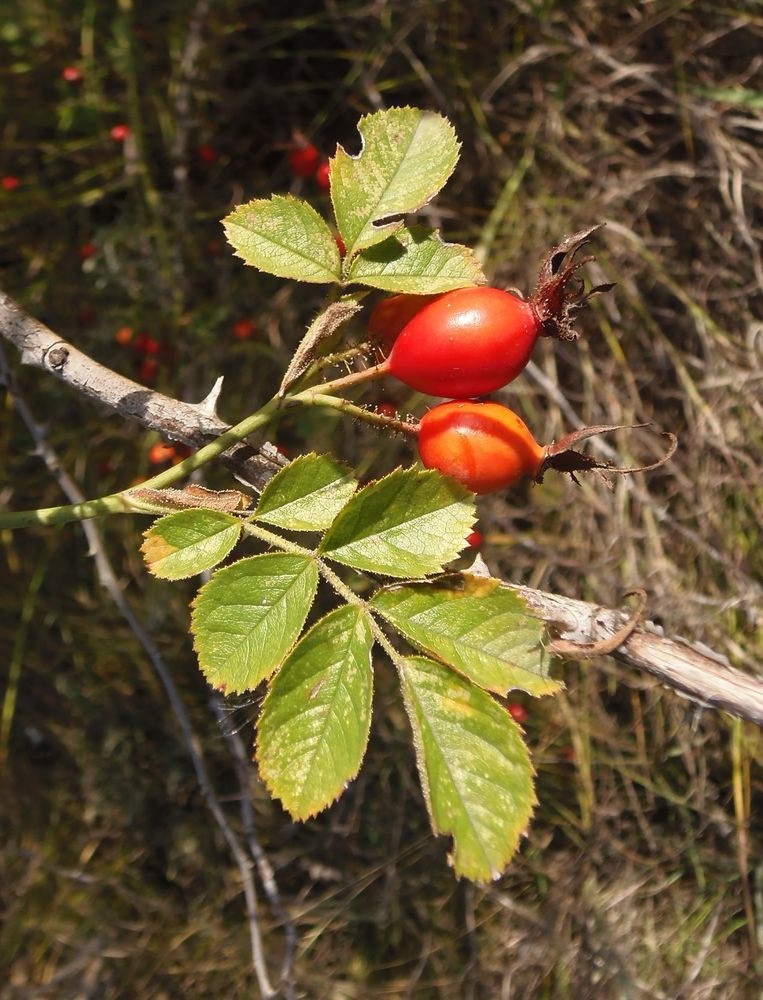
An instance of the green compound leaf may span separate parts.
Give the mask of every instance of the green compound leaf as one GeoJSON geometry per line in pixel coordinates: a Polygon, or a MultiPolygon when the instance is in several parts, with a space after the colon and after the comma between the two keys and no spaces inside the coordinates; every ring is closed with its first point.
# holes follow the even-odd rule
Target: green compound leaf
{"type": "Polygon", "coordinates": [[[256,513],[256,519],[286,529],[298,531],[321,531],[326,529],[357,489],[357,484],[348,468],[330,457],[308,454],[298,457],[273,477],[262,492],[256,513]]]}
{"type": "Polygon", "coordinates": [[[366,614],[360,608],[343,606],[324,617],[301,639],[272,682],[259,719],[256,755],[261,775],[273,795],[280,799],[289,813],[297,820],[307,819],[331,804],[358,772],[364,755],[370,728],[372,703],[371,628],[366,614]]]}
{"type": "Polygon", "coordinates": [[[462,487],[432,470],[398,469],[386,477],[363,488],[343,508],[325,535],[320,547],[322,554],[347,566],[392,577],[414,577],[441,572],[444,566],[458,555],[475,520],[474,496],[462,487]]]}
{"type": "Polygon", "coordinates": [[[446,183],[456,164],[460,147],[451,124],[439,114],[406,107],[380,111],[361,118],[358,127],[363,141],[360,154],[350,157],[340,145],[331,163],[331,195],[338,227],[350,256],[387,238],[401,225],[400,220],[390,221],[391,217],[415,211],[429,202],[446,183]]]}
{"type": "Polygon", "coordinates": [[[201,588],[193,604],[191,628],[201,669],[210,684],[227,693],[243,692],[254,688],[278,667],[296,640],[303,626],[317,589],[318,574],[315,562],[310,556],[283,554],[266,554],[247,558],[216,572],[210,581],[201,588]]]}
{"type": "Polygon", "coordinates": [[[452,863],[457,874],[475,881],[485,881],[499,877],[516,850],[537,802],[533,781],[534,771],[518,725],[492,697],[443,665],[422,657],[405,659],[399,669],[406,710],[412,726],[419,773],[434,832],[454,836],[452,863]]]}
{"type": "Polygon", "coordinates": [[[335,239],[328,225],[309,204],[292,196],[273,195],[268,199],[256,199],[237,207],[223,221],[226,236],[240,258],[260,270],[280,277],[315,283],[339,282],[341,272],[341,258],[335,239]]]}
{"type": "Polygon", "coordinates": [[[394,235],[359,254],[351,263],[346,280],[389,291],[417,294],[438,293],[476,284],[484,284],[486,280],[478,260],[471,249],[463,245],[443,242],[438,233],[425,226],[401,226],[394,235]]]}
{"type": "Polygon", "coordinates": [[[160,579],[178,580],[198,574],[213,567],[225,559],[237,542],[242,531],[240,519],[224,512],[207,509],[188,509],[165,516],[156,521],[145,533],[141,549],[149,571],[160,579]]]}
{"type": "Polygon", "coordinates": [[[426,653],[444,661],[481,687],[500,694],[518,688],[535,696],[553,694],[564,686],[548,675],[548,660],[542,645],[544,623],[530,615],[522,598],[500,585],[500,581],[461,574],[430,583],[391,587],[377,592],[370,605],[413,644],[426,653]]]}

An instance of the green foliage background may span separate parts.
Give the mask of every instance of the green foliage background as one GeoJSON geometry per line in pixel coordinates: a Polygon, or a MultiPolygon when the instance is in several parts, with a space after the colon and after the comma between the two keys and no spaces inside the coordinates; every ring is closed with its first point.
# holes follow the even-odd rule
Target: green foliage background
{"type": "MultiPolygon", "coordinates": [[[[324,210],[327,196],[289,174],[284,153],[293,131],[302,131],[330,156],[338,142],[355,150],[357,118],[379,107],[409,103],[448,115],[464,147],[456,173],[424,218],[449,240],[476,245],[493,284],[529,289],[543,252],[563,235],[605,220],[591,277],[618,283],[580,322],[586,336],[575,345],[541,344],[530,371],[500,396],[520,411],[541,441],[559,437],[575,425],[651,420],[678,433],[682,448],[668,468],[616,484],[614,493],[557,480],[481,503],[484,555],[494,574],[610,605],[630,586],[644,584],[666,632],[705,641],[745,670],[761,670],[761,419],[757,399],[761,354],[761,95],[754,71],[763,25],[759,3],[440,2],[132,3],[15,0],[0,24],[0,176],[18,176],[19,188],[0,191],[0,285],[66,338],[117,370],[136,375],[137,357],[113,338],[124,325],[162,342],[156,387],[188,400],[201,399],[219,373],[226,376],[220,414],[234,422],[272,394],[323,293],[245,269],[226,247],[219,220],[242,200],[292,192],[324,210]],[[249,318],[259,335],[239,342],[232,325],[249,318]],[[118,122],[133,130],[124,145],[108,135],[118,122]],[[83,69],[79,85],[60,78],[67,64],[83,69]]],[[[362,774],[327,814],[295,827],[250,772],[256,828],[298,938],[293,973],[300,996],[742,997],[755,995],[760,941],[760,731],[695,707],[606,661],[565,667],[566,695],[526,704],[541,806],[518,859],[501,881],[484,888],[455,883],[445,863],[446,843],[430,836],[395,678],[377,670],[374,721],[362,774]]],[[[1,537],[0,671],[4,671],[0,885],[4,914],[0,970],[8,996],[252,996],[255,992],[238,874],[204,803],[163,691],[134,636],[100,589],[80,531],[73,526],[1,537]]],[[[129,598],[171,667],[234,825],[239,821],[235,770],[186,633],[193,585],[150,580],[137,552],[143,523],[122,519],[103,528],[129,598]]],[[[146,477],[152,436],[120,422],[36,371],[21,369],[5,346],[37,419],[88,497],[146,477]]],[[[279,425],[278,440],[290,453],[331,450],[370,477],[411,459],[409,447],[332,416],[308,412],[279,425]]],[[[0,425],[0,496],[15,509],[62,502],[8,400],[0,425]]],[[[271,974],[277,980],[284,930],[263,897],[259,912],[271,974]]],[[[652,438],[616,440],[621,458],[649,459],[652,438]]],[[[384,398],[418,414],[427,402],[388,385],[384,398]]],[[[253,705],[230,717],[249,743],[253,705]]],[[[229,485],[223,472],[210,472],[208,485],[229,485]]]]}

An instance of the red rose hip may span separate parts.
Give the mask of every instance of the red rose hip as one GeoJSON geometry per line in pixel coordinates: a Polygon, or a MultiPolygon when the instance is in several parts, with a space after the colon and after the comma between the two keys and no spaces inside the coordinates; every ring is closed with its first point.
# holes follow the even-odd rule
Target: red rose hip
{"type": "Polygon", "coordinates": [[[542,327],[530,303],[497,288],[478,286],[463,288],[444,294],[418,311],[403,328],[394,343],[389,357],[389,370],[393,375],[412,388],[433,395],[464,399],[488,394],[513,380],[526,366],[542,327]]]}
{"type": "Polygon", "coordinates": [[[438,294],[432,295],[418,295],[407,293],[400,293],[385,298],[378,302],[371,312],[368,323],[368,332],[370,339],[377,343],[388,351],[404,327],[409,323],[412,318],[431,302],[442,296],[438,294]]]}
{"type": "Polygon", "coordinates": [[[461,288],[444,294],[415,313],[402,328],[391,349],[386,370],[414,389],[432,395],[463,399],[485,395],[511,382],[526,367],[538,337],[546,336],[565,341],[577,339],[573,320],[592,295],[608,290],[612,285],[604,284],[585,291],[583,283],[577,276],[579,269],[593,258],[575,258],[578,251],[599,226],[569,236],[547,254],[539,272],[533,295],[527,300],[501,289],[483,286],[461,288]]]}

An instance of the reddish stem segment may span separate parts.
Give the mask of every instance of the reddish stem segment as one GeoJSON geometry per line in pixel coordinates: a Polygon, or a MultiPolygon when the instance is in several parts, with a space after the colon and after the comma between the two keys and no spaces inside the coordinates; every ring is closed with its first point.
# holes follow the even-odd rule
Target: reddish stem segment
{"type": "Polygon", "coordinates": [[[316,386],[314,390],[328,394],[340,391],[384,377],[389,373],[389,359],[385,358],[384,360],[373,366],[316,386]]]}

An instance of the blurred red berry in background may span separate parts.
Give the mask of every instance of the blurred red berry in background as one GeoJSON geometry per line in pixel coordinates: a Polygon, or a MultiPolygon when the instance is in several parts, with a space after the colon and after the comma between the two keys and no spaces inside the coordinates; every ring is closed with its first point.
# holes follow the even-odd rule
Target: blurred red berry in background
{"type": "Polygon", "coordinates": [[[156,442],[150,449],[148,455],[148,460],[150,464],[155,465],[161,464],[172,461],[176,456],[175,448],[171,445],[161,442],[156,442]]]}
{"type": "Polygon", "coordinates": [[[95,322],[97,318],[97,312],[94,306],[90,305],[83,305],[77,312],[75,317],[78,323],[84,326],[88,326],[95,322]]]}
{"type": "Polygon", "coordinates": [[[61,76],[64,81],[72,84],[82,82],[84,74],[77,66],[70,65],[63,68],[61,72],[61,76]]]}
{"type": "Polygon", "coordinates": [[[158,361],[154,358],[145,358],[139,367],[138,376],[141,381],[147,384],[152,384],[155,380],[158,370],[158,361]]]}
{"type": "Polygon", "coordinates": [[[125,346],[129,344],[133,341],[134,333],[133,329],[128,326],[123,326],[117,330],[114,336],[115,342],[121,346],[125,346]]]}
{"type": "Polygon", "coordinates": [[[316,184],[319,190],[323,192],[330,192],[330,170],[329,163],[326,161],[320,164],[316,170],[314,175],[316,184]]]}
{"type": "Polygon", "coordinates": [[[134,344],[136,352],[146,357],[157,357],[161,353],[162,347],[160,342],[146,333],[139,333],[135,339],[134,344]]]}
{"type": "Polygon", "coordinates": [[[251,320],[247,319],[243,319],[233,323],[232,328],[232,333],[234,338],[241,341],[250,339],[257,334],[256,324],[251,320]]]}
{"type": "Polygon", "coordinates": [[[11,175],[7,175],[0,178],[0,186],[7,191],[12,191],[16,189],[20,186],[21,182],[18,177],[11,175]]]}
{"type": "Polygon", "coordinates": [[[214,147],[208,144],[202,144],[197,149],[197,156],[200,161],[206,164],[211,164],[217,161],[218,155],[214,147]]]}
{"type": "Polygon", "coordinates": [[[110,135],[111,139],[117,142],[123,142],[130,136],[130,129],[128,125],[124,124],[116,124],[110,130],[110,135]]]}
{"type": "Polygon", "coordinates": [[[319,152],[313,144],[308,142],[302,142],[289,150],[288,157],[289,167],[294,175],[305,178],[313,175],[321,164],[321,157],[319,152]]]}
{"type": "Polygon", "coordinates": [[[529,715],[529,713],[526,707],[518,703],[508,703],[507,710],[514,720],[514,721],[521,725],[525,723],[529,715]]]}

